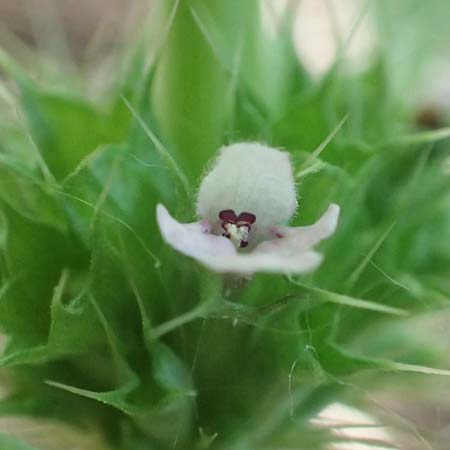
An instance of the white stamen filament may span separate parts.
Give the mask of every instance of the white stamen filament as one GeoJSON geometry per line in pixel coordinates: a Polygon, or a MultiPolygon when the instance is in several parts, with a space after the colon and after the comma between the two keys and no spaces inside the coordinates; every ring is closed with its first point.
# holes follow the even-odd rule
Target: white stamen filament
{"type": "Polygon", "coordinates": [[[226,227],[227,232],[230,238],[230,239],[236,247],[239,247],[242,241],[247,242],[249,233],[248,227],[246,226],[242,226],[238,227],[237,225],[233,224],[228,224],[226,227]]]}

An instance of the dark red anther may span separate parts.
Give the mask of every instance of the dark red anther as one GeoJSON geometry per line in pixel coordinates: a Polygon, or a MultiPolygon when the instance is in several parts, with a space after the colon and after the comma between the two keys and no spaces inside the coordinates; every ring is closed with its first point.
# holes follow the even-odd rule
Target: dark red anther
{"type": "Polygon", "coordinates": [[[239,219],[238,218],[233,210],[223,210],[219,212],[219,218],[225,222],[232,223],[237,223],[235,222],[239,219]]]}
{"type": "MultiPolygon", "coordinates": [[[[238,228],[245,227],[247,228],[247,236],[251,229],[251,225],[256,221],[256,217],[253,213],[244,212],[240,213],[238,217],[233,210],[229,209],[220,211],[218,216],[222,221],[221,227],[224,231],[223,236],[229,239],[231,238],[230,234],[228,231],[228,229],[231,224],[237,226],[238,228]]],[[[240,240],[240,248],[244,248],[248,246],[248,241],[240,240]]]]}
{"type": "Polygon", "coordinates": [[[237,218],[238,225],[241,221],[242,222],[245,224],[252,224],[256,221],[256,217],[254,214],[246,212],[241,212],[237,218]]]}

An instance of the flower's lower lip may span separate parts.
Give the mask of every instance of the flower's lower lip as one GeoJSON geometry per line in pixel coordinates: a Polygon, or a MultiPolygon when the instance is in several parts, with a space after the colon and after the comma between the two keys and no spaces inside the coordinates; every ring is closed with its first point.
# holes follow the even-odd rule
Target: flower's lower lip
{"type": "Polygon", "coordinates": [[[219,223],[205,228],[205,223],[199,222],[185,224],[177,222],[162,204],[157,206],[157,220],[164,240],[178,251],[197,260],[214,271],[219,273],[250,274],[258,272],[293,274],[309,273],[316,269],[322,260],[322,255],[314,250],[314,246],[334,233],[338,222],[339,212],[339,206],[332,204],[317,222],[311,225],[294,228],[274,226],[270,229],[271,238],[258,242],[251,241],[247,244],[250,248],[239,253],[238,249],[247,246],[245,242],[241,245],[233,245],[230,239],[224,239],[217,228],[219,223]]]}

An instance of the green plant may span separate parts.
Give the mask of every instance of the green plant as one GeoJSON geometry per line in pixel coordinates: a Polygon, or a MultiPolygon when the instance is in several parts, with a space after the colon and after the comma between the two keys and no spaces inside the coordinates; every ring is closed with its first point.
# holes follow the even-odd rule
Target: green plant
{"type": "MultiPolygon", "coordinates": [[[[317,429],[309,421],[326,405],[339,400],[373,411],[366,392],[391,388],[398,381],[431,390],[435,377],[449,374],[443,342],[431,341],[413,319],[436,312],[446,314],[450,292],[450,180],[444,169],[449,154],[448,129],[421,132],[412,119],[414,111],[392,82],[390,49],[382,48],[373,63],[363,74],[348,73],[339,59],[320,82],[312,80],[295,56],[290,37],[290,14],[285,15],[275,40],[265,37],[256,1],[208,1],[164,2],[151,38],[146,32],[120,59],[122,69],[96,102],[89,100],[89,78],[81,83],[63,73],[57,84],[36,78],[4,52],[0,52],[0,66],[11,82],[2,87],[0,155],[0,325],[7,339],[0,361],[10,394],[0,404],[0,413],[58,420],[102,432],[109,448],[122,450],[179,449],[272,449],[284,447],[318,450],[334,439],[329,430],[317,429]],[[337,233],[322,246],[325,263],[312,275],[297,277],[258,274],[250,282],[216,275],[163,244],[154,216],[157,203],[163,202],[180,220],[191,221],[195,210],[195,194],[202,172],[221,144],[252,139],[289,151],[295,164],[300,204],[295,226],[313,222],[332,200],[342,206],[342,215],[337,233]]],[[[29,448],[6,439],[7,448],[29,448]]],[[[400,13],[391,20],[404,27],[400,13]]],[[[45,63],[35,69],[45,73],[45,63]]]]}

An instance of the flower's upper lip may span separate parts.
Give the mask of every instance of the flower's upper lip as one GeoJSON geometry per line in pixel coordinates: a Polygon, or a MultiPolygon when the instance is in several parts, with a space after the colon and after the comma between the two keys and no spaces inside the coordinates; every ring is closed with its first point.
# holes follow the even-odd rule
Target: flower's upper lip
{"type": "Polygon", "coordinates": [[[213,224],[223,210],[230,210],[237,215],[245,213],[250,213],[256,217],[257,224],[252,233],[259,240],[267,235],[267,228],[278,223],[286,223],[292,218],[297,206],[295,182],[289,153],[278,150],[256,142],[246,142],[233,144],[221,148],[212,168],[203,179],[199,188],[197,206],[197,215],[213,224]]]}

